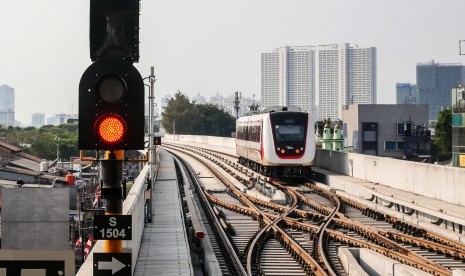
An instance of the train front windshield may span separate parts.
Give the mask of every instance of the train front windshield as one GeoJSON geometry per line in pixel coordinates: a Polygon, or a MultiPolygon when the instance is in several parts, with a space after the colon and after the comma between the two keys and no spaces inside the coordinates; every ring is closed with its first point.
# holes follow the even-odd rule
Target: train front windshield
{"type": "Polygon", "coordinates": [[[275,129],[276,141],[291,142],[299,141],[303,141],[305,137],[305,126],[303,125],[275,125],[275,129]]]}
{"type": "Polygon", "coordinates": [[[307,126],[308,120],[308,114],[301,112],[278,112],[270,114],[270,117],[272,126],[274,139],[275,143],[283,145],[286,144],[302,145],[306,139],[307,126]]]}

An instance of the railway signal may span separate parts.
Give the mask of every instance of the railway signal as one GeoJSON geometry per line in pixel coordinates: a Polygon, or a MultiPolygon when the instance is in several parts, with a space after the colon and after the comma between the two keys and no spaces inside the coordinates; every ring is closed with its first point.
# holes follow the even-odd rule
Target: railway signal
{"type": "Polygon", "coordinates": [[[102,58],[109,57],[119,57],[134,62],[138,62],[139,58],[139,14],[140,0],[90,0],[90,56],[92,61],[96,61],[102,58]]]}
{"type": "MultiPolygon", "coordinates": [[[[123,207],[122,192],[123,161],[135,161],[124,158],[124,150],[139,150],[144,148],[144,85],[142,77],[132,63],[139,61],[139,8],[140,0],[90,0],[90,56],[93,63],[84,71],[79,84],[79,123],[78,146],[79,150],[105,150],[105,158],[101,158],[97,155],[96,159],[83,157],[81,151],[81,160],[99,161],[101,192],[102,197],[105,201],[105,215],[101,216],[104,222],[109,221],[108,225],[100,226],[100,231],[93,234],[104,240],[104,252],[122,254],[122,240],[131,238],[128,232],[131,224],[130,216],[122,216],[123,207]]],[[[131,257],[126,255],[123,262],[114,255],[104,253],[103,257],[95,257],[97,270],[94,266],[94,275],[101,270],[106,274],[110,269],[113,275],[130,275],[120,265],[130,263],[131,257]]]]}
{"type": "Polygon", "coordinates": [[[139,12],[140,0],[90,0],[90,57],[93,62],[84,73],[79,84],[79,150],[136,150],[144,148],[144,85],[141,75],[131,63],[139,61],[139,12]]]}
{"type": "Polygon", "coordinates": [[[79,149],[84,150],[136,150],[144,148],[144,85],[141,75],[131,63],[121,58],[103,58],[95,62],[84,72],[79,85],[79,149]]]}

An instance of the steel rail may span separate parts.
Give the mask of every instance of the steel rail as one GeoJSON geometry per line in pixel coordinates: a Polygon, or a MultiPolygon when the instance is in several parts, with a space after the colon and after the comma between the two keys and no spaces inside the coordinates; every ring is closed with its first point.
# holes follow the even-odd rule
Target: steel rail
{"type": "MultiPolygon", "coordinates": [[[[325,254],[322,250],[323,246],[324,235],[337,240],[345,240],[352,244],[358,243],[364,247],[380,252],[379,246],[377,246],[365,241],[352,238],[348,239],[344,234],[337,235],[338,232],[327,228],[332,223],[340,227],[352,229],[361,234],[369,240],[375,240],[384,246],[384,250],[393,251],[392,256],[383,254],[395,259],[401,255],[406,258],[405,263],[424,270],[435,275],[450,275],[448,269],[437,264],[395,243],[390,239],[404,241],[434,250],[442,252],[463,259],[465,246],[456,241],[428,231],[419,228],[423,235],[424,239],[387,231],[374,230],[375,228],[367,227],[346,218],[340,211],[342,207],[341,201],[357,209],[383,216],[392,223],[403,223],[396,218],[371,209],[364,205],[347,198],[338,196],[331,192],[321,188],[314,184],[307,183],[305,184],[314,190],[319,194],[331,200],[337,207],[333,210],[314,201],[306,197],[298,192],[281,185],[282,190],[286,191],[293,199],[294,204],[299,200],[313,209],[323,214],[331,213],[317,232],[319,233],[318,243],[319,257],[327,267],[330,274],[334,273],[330,267],[329,262],[325,262],[325,254]]],[[[283,213],[279,218],[274,215],[265,213],[262,217],[273,220],[273,225],[269,225],[263,229],[262,234],[272,229],[276,233],[282,231],[284,235],[281,239],[286,239],[285,236],[292,240],[285,232],[276,225],[278,221],[283,221],[286,225],[290,225],[315,233],[315,226],[299,222],[289,218],[284,218],[283,213]]],[[[310,212],[287,207],[250,198],[246,198],[254,203],[289,214],[293,211],[299,216],[306,218],[310,212]]],[[[408,227],[417,228],[409,225],[408,227]]],[[[261,235],[257,235],[257,239],[261,235]]]]}
{"type": "MultiPolygon", "coordinates": [[[[214,226],[217,230],[218,235],[225,248],[228,253],[227,257],[231,260],[238,275],[246,275],[246,273],[242,266],[241,262],[236,253],[226,234],[222,229],[221,225],[218,219],[214,214],[213,208],[208,203],[205,193],[198,193],[199,198],[201,201],[204,211],[208,213],[208,217],[209,216],[213,222],[214,226]]],[[[198,191],[204,191],[197,176],[193,171],[189,164],[180,158],[179,156],[172,152],[170,152],[174,157],[176,161],[183,165],[184,169],[185,168],[198,191]]]]}
{"type": "Polygon", "coordinates": [[[429,262],[418,262],[417,258],[413,256],[403,254],[399,252],[393,250],[387,249],[381,246],[375,245],[371,243],[345,235],[335,230],[329,229],[325,229],[325,230],[331,238],[337,241],[343,242],[355,246],[360,247],[367,248],[390,258],[400,262],[406,264],[424,271],[433,275],[444,276],[448,276],[452,275],[452,271],[448,270],[448,269],[429,262]]]}

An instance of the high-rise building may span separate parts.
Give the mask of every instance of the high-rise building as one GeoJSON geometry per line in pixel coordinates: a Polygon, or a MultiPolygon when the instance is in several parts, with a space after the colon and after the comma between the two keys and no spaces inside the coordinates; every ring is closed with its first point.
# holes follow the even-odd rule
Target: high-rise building
{"type": "Polygon", "coordinates": [[[261,53],[261,101],[262,107],[281,106],[295,106],[300,107],[302,111],[312,112],[314,108],[315,88],[315,52],[313,46],[288,46],[275,49],[272,53],[261,53]]]}
{"type": "Polygon", "coordinates": [[[36,113],[32,114],[32,123],[31,125],[37,128],[38,128],[42,127],[45,123],[45,114],[43,113],[36,113]]]}
{"type": "Polygon", "coordinates": [[[319,54],[319,120],[330,118],[333,120],[342,119],[344,106],[352,104],[376,104],[377,98],[377,77],[376,68],[377,64],[376,51],[375,47],[362,48],[357,46],[351,47],[348,43],[338,44],[322,45],[318,46],[319,54]]]}
{"type": "Polygon", "coordinates": [[[461,64],[456,63],[446,64],[442,64],[433,61],[426,63],[418,63],[416,67],[416,75],[419,98],[419,103],[428,105],[429,120],[437,120],[439,111],[451,107],[451,93],[452,89],[464,83],[465,79],[465,67],[461,64]]]}
{"type": "Polygon", "coordinates": [[[7,85],[4,85],[0,86],[0,126],[4,127],[13,126],[15,125],[15,100],[14,89],[11,87],[7,85]]]}
{"type": "Polygon", "coordinates": [[[418,104],[418,90],[416,85],[415,84],[405,83],[397,83],[396,86],[396,104],[418,104]]]}
{"type": "Polygon", "coordinates": [[[47,118],[47,124],[49,125],[53,125],[57,126],[60,125],[65,124],[76,121],[78,119],[78,115],[74,114],[66,114],[60,113],[62,114],[56,114],[52,117],[47,118]]]}

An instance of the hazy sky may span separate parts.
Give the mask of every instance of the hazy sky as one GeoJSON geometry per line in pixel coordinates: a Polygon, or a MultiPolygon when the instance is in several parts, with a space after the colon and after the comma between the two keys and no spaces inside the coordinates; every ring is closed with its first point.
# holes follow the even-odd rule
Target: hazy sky
{"type": "MultiPolygon", "coordinates": [[[[459,56],[458,40],[465,39],[465,0],[323,0],[319,1],[303,0],[142,0],[140,22],[140,61],[136,66],[144,77],[150,74],[150,66],[154,66],[156,75],[155,92],[156,101],[166,94],[174,94],[178,89],[191,97],[200,93],[207,98],[219,92],[224,96],[240,90],[244,95],[260,97],[260,54],[282,46],[320,45],[346,42],[363,47],[377,47],[378,103],[395,103],[395,82],[415,82],[415,67],[417,62],[426,62],[432,60],[443,63],[459,62],[465,64],[465,56],[459,56]]],[[[44,112],[47,118],[55,113],[77,113],[78,103],[78,84],[83,72],[91,63],[89,55],[89,0],[0,0],[0,85],[7,84],[15,88],[16,102],[16,119],[30,125],[32,112],[44,112]]]]}

